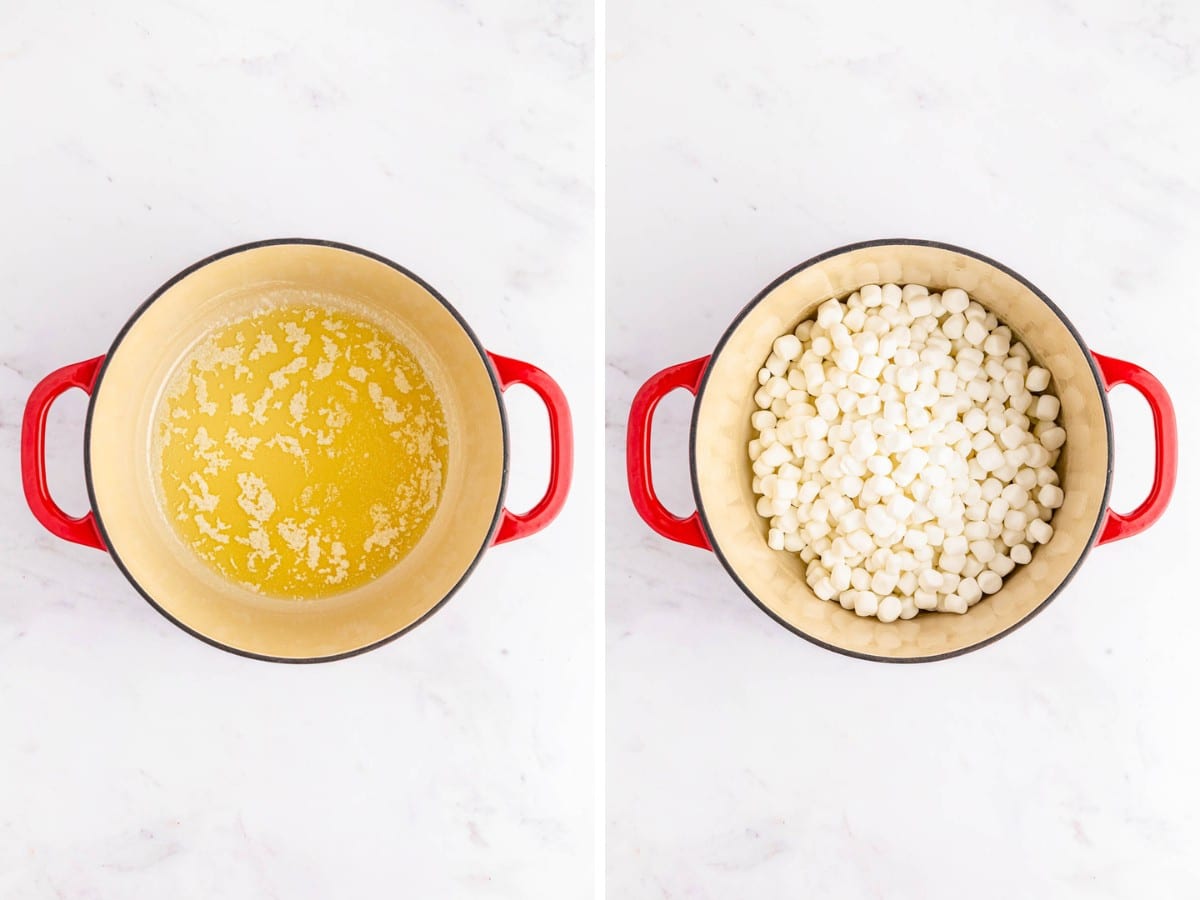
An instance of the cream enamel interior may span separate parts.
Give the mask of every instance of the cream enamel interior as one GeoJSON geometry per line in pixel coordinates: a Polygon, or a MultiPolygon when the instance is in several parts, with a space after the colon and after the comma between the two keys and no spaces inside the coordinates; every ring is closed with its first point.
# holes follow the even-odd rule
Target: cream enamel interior
{"type": "Polygon", "coordinates": [[[494,384],[480,351],[454,315],[424,286],[391,266],[346,248],[287,242],[250,248],[211,261],[171,285],[137,318],[111,356],[94,397],[88,448],[95,506],[112,547],[132,579],[165,612],[191,630],[237,651],[281,659],[323,658],[353,652],[395,635],[427,614],[457,585],[482,549],[494,519],[503,487],[504,445],[502,418],[494,384]],[[374,581],[336,596],[312,601],[272,599],[228,582],[204,565],[178,538],[157,502],[149,448],[154,409],[168,376],[192,344],[215,326],[251,311],[266,293],[281,288],[303,290],[321,305],[352,310],[393,331],[419,358],[444,407],[451,450],[441,502],[428,530],[408,557],[374,581]]]}
{"type": "Polygon", "coordinates": [[[1058,316],[1027,285],[985,261],[946,248],[901,244],[855,247],[806,267],[772,289],[744,317],[714,359],[696,409],[695,468],[698,501],[719,551],[749,592],[779,619],[816,640],[858,654],[895,659],[916,659],[962,651],[1005,632],[1032,614],[1062,583],[1088,547],[1103,508],[1109,466],[1109,442],[1105,408],[1087,352],[1058,316]],[[1052,387],[1062,402],[1062,424],[1069,435],[1058,465],[1066,500],[1054,517],[1055,537],[1035,552],[1033,560],[1006,578],[1003,589],[963,614],[922,613],[912,620],[884,624],[818,599],[805,582],[804,564],[797,555],[769,550],[766,544],[767,522],[756,514],[747,452],[757,376],[775,338],[815,314],[816,307],[829,297],[843,297],[869,283],[921,283],[933,289],[961,288],[998,315],[1028,347],[1036,360],[1053,374],[1052,387]]]}

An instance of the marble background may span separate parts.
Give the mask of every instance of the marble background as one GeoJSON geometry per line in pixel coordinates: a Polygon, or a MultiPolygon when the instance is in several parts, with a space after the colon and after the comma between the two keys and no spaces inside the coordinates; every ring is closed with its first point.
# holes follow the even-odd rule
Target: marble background
{"type": "MultiPolygon", "coordinates": [[[[608,888],[623,898],[836,897],[898,900],[1200,896],[1200,742],[1194,698],[1200,679],[1200,610],[1195,601],[1195,449],[1196,261],[1200,240],[1200,9],[1181,2],[783,3],[610,2],[608,20],[607,525],[608,888]],[[624,425],[633,392],[654,371],[708,353],[738,309],[776,275],[816,253],[856,240],[903,236],[937,239],[979,250],[1017,269],[1055,299],[1097,351],[1143,363],[1165,382],[1179,406],[1184,462],[1174,505],[1150,533],[1096,550],[1070,587],[1036,620],[991,647],[950,662],[902,667],[860,662],[814,647],[777,626],[741,593],[710,554],[659,539],[634,516],[624,483],[624,425]]],[[[1113,396],[1117,446],[1114,505],[1128,511],[1144,497],[1152,468],[1149,413],[1135,394],[1123,388],[1113,396]]],[[[685,439],[692,398],[680,391],[660,408],[654,456],[661,493],[679,513],[691,510],[685,439]]]]}
{"type": "MultiPolygon", "coordinates": [[[[314,4],[142,1],[70,7],[17,0],[0,9],[0,303],[7,325],[0,333],[0,794],[0,897],[75,898],[583,897],[593,881],[593,489],[591,348],[593,212],[592,8],[581,0],[314,4]],[[60,365],[102,353],[127,317],[150,292],[184,266],[230,245],[277,235],[321,237],[358,244],[401,261],[442,290],[492,350],[538,363],[559,379],[573,404],[579,439],[575,491],[561,519],[537,538],[492,550],[460,593],[433,618],[399,641],[355,659],[317,666],[277,666],[224,654],[184,634],[143,603],[104,554],[53,539],[28,515],[18,482],[17,437],[23,403],[36,380],[60,365]]],[[[525,508],[540,495],[548,465],[546,417],[530,393],[512,395],[512,507],[525,508]]],[[[55,406],[51,424],[51,484],[68,511],[86,509],[80,454],[85,398],[74,391],[55,406]]]]}

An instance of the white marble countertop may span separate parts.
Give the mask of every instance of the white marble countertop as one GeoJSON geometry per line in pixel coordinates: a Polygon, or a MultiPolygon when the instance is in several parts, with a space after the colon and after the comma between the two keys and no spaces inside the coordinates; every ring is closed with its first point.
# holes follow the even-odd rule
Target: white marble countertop
{"type": "MultiPolygon", "coordinates": [[[[593,274],[591,8],[581,2],[280,4],[133,2],[66,12],[25,2],[0,12],[0,237],[4,328],[0,341],[0,632],[0,897],[120,898],[583,897],[590,891],[593,864],[592,389],[589,345],[563,341],[590,328],[593,274]],[[350,660],[315,666],[279,666],[224,654],[186,635],[144,603],[104,554],[53,539],[28,514],[17,478],[18,421],[29,390],[50,369],[104,352],[126,318],[152,290],[189,263],[236,243],[281,236],[318,237],[358,244],[404,263],[448,296],[490,349],[539,364],[560,380],[573,405],[580,440],[574,494],[560,520],[536,538],[491,550],[465,587],[428,622],[392,644],[350,660]]],[[[547,474],[546,419],[531,394],[511,400],[513,461],[509,498],[517,509],[539,496],[547,474]]],[[[85,398],[75,391],[56,404],[51,423],[51,482],[68,511],[87,507],[80,461],[85,398]]]]}
{"type": "MultiPolygon", "coordinates": [[[[895,900],[1200,896],[1200,774],[1193,692],[1200,681],[1194,578],[1197,427],[1193,413],[1198,312],[1195,267],[1200,238],[1200,12],[1183,3],[792,4],[769,2],[696,4],[673,0],[657,4],[608,4],[607,445],[608,889],[620,898],[885,898],[895,900]],[[996,644],[954,661],[889,667],[846,658],[811,645],[775,624],[744,596],[709,553],[663,541],[636,519],[625,487],[623,433],[632,393],[654,371],[708,353],[738,310],[777,274],[821,251],[875,237],[924,237],[976,249],[1015,268],[1055,299],[1095,350],[1141,363],[1164,380],[1180,411],[1183,468],[1173,506],[1151,532],[1095,551],[1067,590],[1033,621],[996,644]]],[[[1124,388],[1113,397],[1117,450],[1114,500],[1127,510],[1143,498],[1151,473],[1150,415],[1135,394],[1124,388]]],[[[668,397],[655,424],[660,491],[678,513],[691,510],[685,443],[691,396],[668,397]]]]}

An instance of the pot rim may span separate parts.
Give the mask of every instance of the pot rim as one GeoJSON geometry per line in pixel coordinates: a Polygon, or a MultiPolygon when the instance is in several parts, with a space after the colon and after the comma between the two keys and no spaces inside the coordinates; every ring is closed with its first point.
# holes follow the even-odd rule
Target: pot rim
{"type": "Polygon", "coordinates": [[[247,658],[275,663],[300,664],[331,662],[359,655],[387,644],[417,627],[442,608],[473,572],[494,538],[502,515],[508,482],[510,455],[508,418],[497,373],[486,349],[460,313],[429,283],[405,267],[379,254],[347,243],[314,238],[272,238],[236,245],[208,256],[188,266],[166,281],[138,306],[118,332],[107,352],[94,381],[87,408],[84,429],[84,474],[89,502],[96,527],[112,560],[127,580],[150,606],[183,631],[215,648],[247,658]],[[92,475],[90,443],[95,404],[108,365],[134,324],[159,297],[176,284],[196,271],[223,258],[250,250],[279,245],[303,245],[327,247],[360,255],[384,264],[413,280],[438,301],[463,329],[483,361],[495,395],[501,427],[502,445],[502,461],[500,485],[492,519],[482,544],[458,580],[436,604],[414,621],[388,636],[359,648],[326,656],[302,657],[280,657],[245,650],[226,644],[197,631],[174,616],[161,605],[138,583],[113,547],[96,500],[92,475]]]}
{"type": "Polygon", "coordinates": [[[1108,509],[1112,482],[1114,451],[1112,416],[1104,383],[1093,355],[1075,326],[1047,295],[1020,274],[984,254],[944,242],[909,238],[885,238],[847,244],[816,255],[784,272],[762,289],[741,310],[724,331],[713,350],[703,373],[693,406],[689,439],[689,465],[692,489],[701,528],[714,554],[739,588],[769,617],[789,631],[822,648],[857,659],[898,664],[908,664],[939,661],[963,655],[991,644],[1030,621],[1050,604],[1073,578],[1094,547],[1108,509]],[[774,289],[801,271],[823,261],[853,251],[878,246],[917,246],[934,248],[968,256],[993,267],[1011,277],[1033,292],[1063,324],[1078,344],[1088,363],[1099,394],[1104,416],[1107,441],[1107,459],[1105,481],[1100,511],[1084,550],[1058,586],[1026,616],[1004,630],[972,645],[944,653],[902,658],[888,657],[854,651],[820,640],[785,620],[770,609],[750,590],[723,553],[710,526],[700,492],[696,468],[696,442],[698,418],[715,360],[747,315],[774,289]]]}

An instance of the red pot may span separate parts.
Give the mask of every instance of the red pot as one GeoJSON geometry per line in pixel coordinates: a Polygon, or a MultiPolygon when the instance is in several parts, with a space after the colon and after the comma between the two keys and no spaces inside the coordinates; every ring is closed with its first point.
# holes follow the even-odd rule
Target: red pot
{"type": "Polygon", "coordinates": [[[771,617],[797,634],[827,648],[866,659],[901,662],[939,659],[978,648],[1008,633],[1040,611],[1061,591],[1093,547],[1137,534],[1155,522],[1167,506],[1176,478],[1177,440],[1173,408],[1162,384],[1140,366],[1091,352],[1065,315],[1036,287],[1006,267],[972,251],[924,240],[882,240],[851,245],[825,253],[788,271],[762,291],[733,321],[711,355],[668,368],[651,377],[638,391],[631,410],[627,435],[628,483],[635,508],[651,529],[674,541],[713,551],[738,585],[771,617]],[[819,599],[805,582],[804,565],[797,555],[769,550],[766,544],[767,522],[757,515],[746,446],[752,436],[749,422],[759,370],[774,338],[814,315],[817,305],[832,297],[845,297],[866,284],[919,283],[934,289],[962,288],[1006,323],[1052,376],[1068,438],[1058,465],[1065,501],[1054,517],[1055,537],[1035,552],[1033,560],[1010,575],[999,592],[972,607],[965,615],[924,613],[911,620],[883,624],[819,599]],[[1108,508],[1113,466],[1113,423],[1106,393],[1118,384],[1128,384],[1145,396],[1153,415],[1156,446],[1155,477],[1148,498],[1129,515],[1108,508]],[[695,394],[689,461],[697,512],[681,519],[665,509],[654,493],[650,467],[651,418],[659,400],[677,387],[695,394]]]}
{"type": "Polygon", "coordinates": [[[272,240],[232,248],[193,265],[160,288],[130,317],[106,355],[54,371],[33,390],[26,407],[22,435],[22,472],[26,497],[37,520],[58,537],[107,551],[135,588],[158,610],[188,632],[216,646],[255,658],[294,662],[326,660],[362,652],[400,635],[439,608],[465,580],[489,546],[535,534],[561,511],[569,487],[573,457],[570,413],[562,390],[545,372],[527,363],[488,353],[449,302],[419,278],[386,258],[349,246],[312,240],[272,240]],[[175,535],[154,494],[149,448],[153,412],[165,383],[189,347],[217,323],[244,312],[265,290],[282,285],[320,293],[336,307],[345,298],[401,323],[421,345],[448,422],[452,447],[440,503],[427,530],[407,556],[372,582],[324,599],[299,601],[266,597],[205,567],[175,535]],[[546,495],[528,513],[516,514],[503,507],[510,453],[502,391],[514,383],[529,386],[547,406],[551,428],[551,471],[546,495]],[[46,417],[53,399],[72,387],[91,394],[84,435],[86,479],[91,509],[83,518],[71,518],[54,503],[47,488],[44,447],[46,417]]]}

